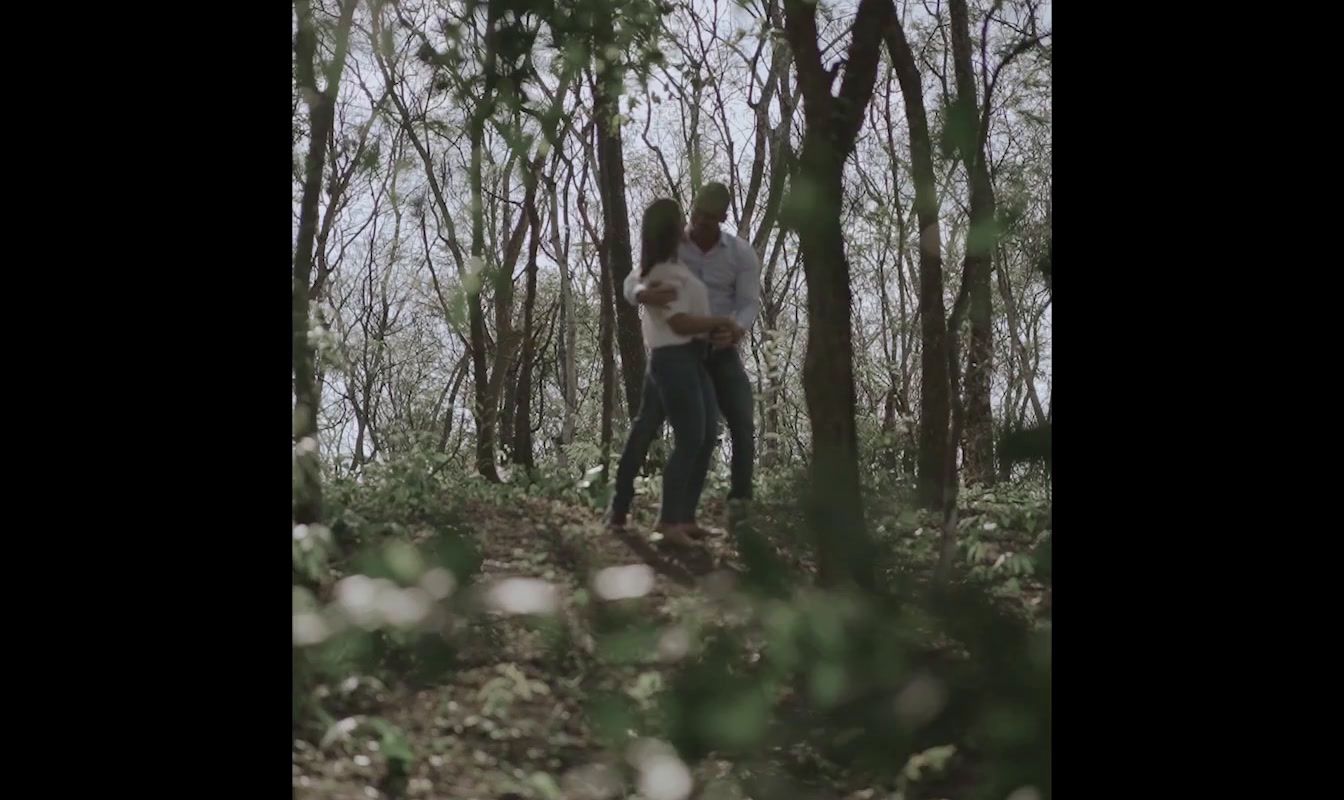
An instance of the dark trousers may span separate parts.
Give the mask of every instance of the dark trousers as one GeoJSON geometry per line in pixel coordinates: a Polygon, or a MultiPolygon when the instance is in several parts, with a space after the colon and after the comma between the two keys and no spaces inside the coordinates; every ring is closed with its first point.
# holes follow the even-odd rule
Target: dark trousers
{"type": "MultiPolygon", "coordinates": [[[[714,398],[728,428],[732,445],[730,499],[751,499],[752,493],[754,454],[754,401],[752,387],[736,347],[710,351],[703,365],[713,389],[714,398]]],[[[663,421],[670,417],[661,395],[653,365],[658,352],[670,348],[656,348],[650,356],[650,370],[645,377],[638,415],[634,420],[618,465],[612,508],[613,516],[624,517],[628,512],[634,496],[634,479],[644,461],[651,444],[659,435],[663,421]]],[[[712,437],[705,459],[706,473],[714,442],[712,437]]],[[[699,488],[703,489],[703,474],[699,481],[699,488]]],[[[675,437],[676,423],[674,418],[673,423],[675,437]]],[[[694,494],[698,502],[699,490],[694,494]]],[[[696,506],[691,505],[692,515],[696,506]]]]}

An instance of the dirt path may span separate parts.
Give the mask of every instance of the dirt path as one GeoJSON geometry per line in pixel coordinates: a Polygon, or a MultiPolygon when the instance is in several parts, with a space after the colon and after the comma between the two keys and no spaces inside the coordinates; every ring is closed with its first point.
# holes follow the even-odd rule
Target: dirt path
{"type": "MultiPolygon", "coordinates": [[[[483,561],[478,581],[483,587],[518,578],[547,582],[554,590],[549,627],[530,617],[493,614],[471,624],[461,637],[455,668],[427,687],[384,686],[373,681],[351,679],[332,689],[329,703],[352,728],[322,747],[296,743],[293,758],[294,796],[303,800],[407,797],[440,800],[590,800],[630,796],[629,770],[593,727],[590,703],[594,697],[613,693],[642,704],[664,684],[687,626],[698,620],[723,618],[722,598],[737,566],[730,537],[708,539],[705,556],[687,561],[651,544],[647,529],[637,526],[622,538],[604,529],[594,512],[550,500],[522,498],[505,505],[477,501],[466,509],[483,561]],[[627,658],[614,659],[595,646],[595,608],[621,606],[657,631],[657,640],[632,644],[627,658]],[[402,732],[413,758],[409,774],[389,780],[387,744],[375,721],[384,720],[402,732]],[[593,581],[600,574],[636,585],[637,599],[604,605],[597,597],[605,591],[593,581]],[[567,636],[560,648],[548,637],[567,636]]],[[[733,779],[738,772],[763,767],[709,760],[693,767],[697,799],[741,800],[733,779]]],[[[705,519],[712,525],[721,504],[709,503],[705,519]]]]}
{"type": "MultiPolygon", "coordinates": [[[[451,800],[552,797],[551,788],[564,786],[566,798],[582,798],[581,779],[619,772],[585,720],[582,703],[595,692],[613,691],[636,697],[658,683],[666,667],[658,662],[614,664],[595,657],[584,610],[594,595],[593,577],[605,568],[653,563],[652,585],[639,601],[640,609],[668,627],[699,599],[698,585],[715,577],[703,575],[706,559],[688,566],[650,546],[638,527],[620,539],[604,529],[592,513],[551,501],[527,499],[507,507],[479,503],[468,510],[483,557],[480,581],[485,586],[510,578],[537,578],[555,586],[559,614],[574,641],[573,652],[559,659],[547,649],[544,632],[524,618],[497,615],[471,628],[458,659],[459,668],[445,676],[445,684],[429,688],[385,687],[373,681],[349,681],[331,691],[363,714],[352,716],[359,723],[378,716],[403,731],[415,759],[404,786],[407,797],[451,800]]],[[[386,798],[388,764],[376,729],[361,723],[348,735],[324,748],[296,744],[293,773],[296,798],[337,800],[386,798]]],[[[707,544],[718,563],[727,563],[731,556],[726,537],[707,544]]]]}

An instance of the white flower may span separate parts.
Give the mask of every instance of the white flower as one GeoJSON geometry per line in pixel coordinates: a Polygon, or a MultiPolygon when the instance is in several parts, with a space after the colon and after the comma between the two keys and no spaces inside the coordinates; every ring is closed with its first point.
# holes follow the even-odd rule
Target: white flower
{"type": "Polygon", "coordinates": [[[692,776],[683,762],[674,755],[656,755],[646,759],[641,763],[638,784],[639,792],[650,800],[684,800],[690,795],[693,785],[692,776]]]}
{"type": "Polygon", "coordinates": [[[417,587],[411,589],[390,591],[379,595],[379,603],[384,619],[389,625],[404,628],[416,625],[428,616],[433,606],[433,598],[424,590],[417,587]]]}
{"type": "Polygon", "coordinates": [[[510,614],[549,614],[554,612],[558,606],[558,597],[555,587],[547,581],[531,578],[509,578],[496,583],[487,593],[487,601],[494,609],[510,614]]]}
{"type": "Polygon", "coordinates": [[[456,580],[453,574],[446,569],[440,567],[429,570],[421,577],[420,586],[432,597],[437,600],[443,600],[453,593],[456,584],[456,580]]]}
{"type": "Polygon", "coordinates": [[[598,572],[593,579],[593,588],[600,597],[609,600],[627,599],[641,597],[653,589],[655,580],[653,570],[645,564],[633,564],[631,565],[605,568],[598,572]]]}
{"type": "Polygon", "coordinates": [[[330,632],[327,625],[320,615],[310,612],[304,612],[292,616],[292,641],[297,646],[308,646],[317,644],[325,640],[330,632]]]}

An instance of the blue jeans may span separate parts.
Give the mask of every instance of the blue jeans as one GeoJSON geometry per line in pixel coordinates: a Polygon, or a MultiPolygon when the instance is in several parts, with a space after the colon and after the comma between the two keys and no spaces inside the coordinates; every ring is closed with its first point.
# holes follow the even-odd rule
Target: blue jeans
{"type": "MultiPolygon", "coordinates": [[[[730,499],[750,499],[752,495],[754,452],[754,404],[752,387],[736,348],[725,348],[711,351],[704,365],[712,384],[718,408],[728,427],[732,446],[730,499]]],[[[634,420],[618,465],[611,516],[622,519],[627,515],[634,496],[634,480],[652,443],[658,436],[666,414],[652,370],[645,378],[638,415],[634,420]]]]}

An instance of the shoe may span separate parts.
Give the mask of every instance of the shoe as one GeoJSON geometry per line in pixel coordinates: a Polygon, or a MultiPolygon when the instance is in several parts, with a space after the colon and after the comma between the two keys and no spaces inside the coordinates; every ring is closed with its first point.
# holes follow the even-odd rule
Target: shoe
{"type": "Polygon", "coordinates": [[[695,549],[699,547],[698,543],[690,537],[687,524],[680,524],[668,525],[660,524],[655,527],[655,531],[663,536],[663,541],[680,548],[695,549]]]}

